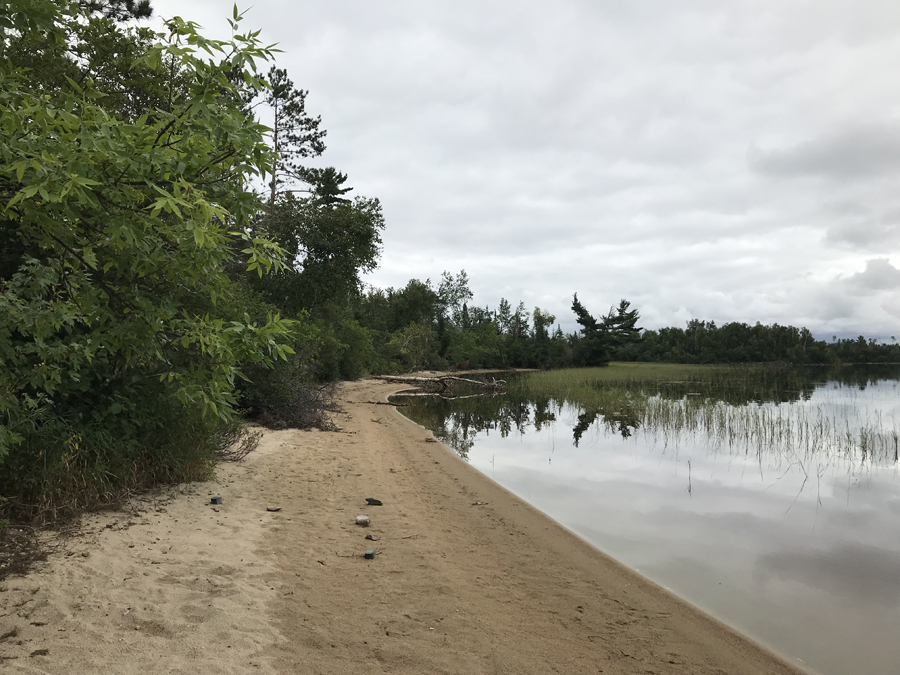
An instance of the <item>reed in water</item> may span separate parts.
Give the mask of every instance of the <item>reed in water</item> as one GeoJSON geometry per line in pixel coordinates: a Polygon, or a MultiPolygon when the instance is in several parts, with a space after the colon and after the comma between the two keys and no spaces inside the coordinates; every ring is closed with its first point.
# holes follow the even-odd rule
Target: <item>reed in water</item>
{"type": "Polygon", "coordinates": [[[677,443],[681,437],[704,438],[707,443],[733,453],[754,454],[785,458],[792,462],[815,458],[818,464],[824,459],[854,463],[884,465],[897,463],[900,434],[894,420],[888,426],[881,410],[858,405],[846,406],[847,395],[858,398],[865,387],[878,381],[877,376],[851,371],[826,372],[774,367],[695,366],[671,364],[613,364],[607,368],[575,369],[530,373],[510,382],[510,396],[527,399],[537,395],[559,409],[568,404],[580,412],[575,442],[595,423],[629,436],[636,428],[659,436],[664,443],[677,443]],[[827,390],[812,395],[826,378],[831,387],[840,389],[840,397],[829,397],[827,390]]]}

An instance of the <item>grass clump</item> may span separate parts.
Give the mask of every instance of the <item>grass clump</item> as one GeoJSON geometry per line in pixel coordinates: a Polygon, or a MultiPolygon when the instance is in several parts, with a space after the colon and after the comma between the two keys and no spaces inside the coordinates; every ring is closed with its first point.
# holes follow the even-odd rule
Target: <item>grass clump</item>
{"type": "Polygon", "coordinates": [[[239,418],[227,420],[203,413],[199,406],[184,405],[173,397],[165,385],[148,378],[126,398],[118,391],[114,405],[109,397],[95,396],[38,407],[27,415],[7,415],[6,426],[23,440],[10,446],[9,453],[0,464],[0,489],[5,500],[0,515],[17,523],[29,522],[50,523],[72,516],[81,511],[117,502],[130,493],[158,484],[208,479],[220,453],[237,444],[252,442],[239,418]]]}

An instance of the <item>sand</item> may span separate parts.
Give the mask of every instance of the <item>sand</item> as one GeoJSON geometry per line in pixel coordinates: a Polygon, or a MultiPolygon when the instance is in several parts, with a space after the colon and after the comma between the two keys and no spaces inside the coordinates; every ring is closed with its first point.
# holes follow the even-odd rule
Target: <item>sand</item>
{"type": "Polygon", "coordinates": [[[0,672],[69,675],[96,673],[132,674],[501,673],[568,673],[775,674],[800,673],[796,668],[600,552],[466,464],[424,430],[387,405],[375,405],[400,385],[364,381],[342,385],[338,433],[292,431],[267,432],[258,450],[241,463],[220,465],[216,481],[182,486],[134,500],[122,510],[87,516],[81,535],[26,577],[11,578],[0,584],[0,672]],[[368,529],[354,524],[361,513],[372,518],[368,529]],[[382,499],[383,506],[366,506],[365,497],[382,499]],[[378,552],[372,561],[362,557],[367,548],[378,552]],[[213,495],[224,497],[220,506],[209,505],[213,495]]]}

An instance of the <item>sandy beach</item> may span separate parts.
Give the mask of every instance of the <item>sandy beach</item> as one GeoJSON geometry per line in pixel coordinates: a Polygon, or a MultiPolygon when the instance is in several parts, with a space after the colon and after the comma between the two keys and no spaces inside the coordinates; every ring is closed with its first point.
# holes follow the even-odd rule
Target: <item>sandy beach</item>
{"type": "Polygon", "coordinates": [[[215,481],[179,486],[134,500],[123,509],[86,516],[81,534],[29,575],[0,582],[0,672],[56,675],[167,673],[267,674],[422,673],[787,674],[801,671],[600,552],[466,464],[424,430],[381,401],[402,385],[371,380],[343,384],[339,398],[343,411],[335,420],[341,432],[293,431],[267,432],[257,450],[241,463],[220,465],[215,481]],[[361,513],[371,517],[368,529],[354,524],[361,513]],[[367,496],[384,501],[382,506],[367,506],[367,496]],[[222,505],[210,505],[210,496],[222,496],[222,505]],[[369,548],[378,552],[373,560],[362,557],[369,548]]]}

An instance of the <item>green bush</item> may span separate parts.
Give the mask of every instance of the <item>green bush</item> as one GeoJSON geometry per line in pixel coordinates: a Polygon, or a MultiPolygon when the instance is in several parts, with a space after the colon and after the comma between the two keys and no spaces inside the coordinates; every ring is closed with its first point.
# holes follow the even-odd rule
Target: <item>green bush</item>
{"type": "Polygon", "coordinates": [[[200,405],[184,405],[174,398],[169,387],[154,378],[147,378],[131,391],[119,391],[107,398],[95,397],[90,403],[101,405],[59,405],[41,408],[39,413],[13,422],[12,429],[24,439],[15,445],[0,466],[0,481],[7,499],[6,510],[22,518],[52,520],[81,510],[116,501],[129,492],[162,482],[201,480],[209,477],[219,446],[233,422],[203,414],[200,405]]]}
{"type": "Polygon", "coordinates": [[[255,274],[284,268],[282,250],[247,227],[264,205],[243,186],[270,171],[274,156],[265,139],[266,128],[247,117],[234,77],[251,89],[263,87],[254,65],[272,54],[252,32],[224,42],[199,36],[196,25],[176,18],[168,23],[169,36],[124,27],[75,3],[34,0],[0,5],[0,269],[0,491],[10,512],[49,516],[117,499],[122,493],[158,482],[207,477],[221,443],[235,436],[236,385],[248,363],[266,367],[294,353],[288,342],[297,325],[274,314],[254,317],[236,310],[243,291],[229,273],[236,267],[255,274]]]}
{"type": "Polygon", "coordinates": [[[360,325],[355,319],[344,317],[334,322],[317,321],[319,344],[313,359],[316,378],[324,382],[340,380],[355,380],[368,374],[376,358],[376,354],[371,333],[360,325]]]}

